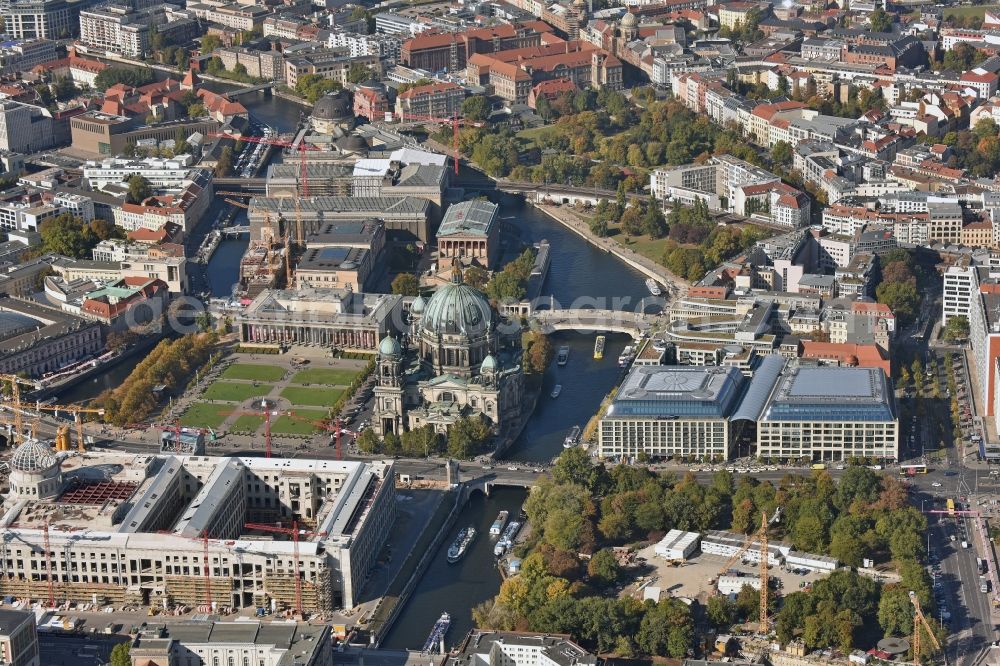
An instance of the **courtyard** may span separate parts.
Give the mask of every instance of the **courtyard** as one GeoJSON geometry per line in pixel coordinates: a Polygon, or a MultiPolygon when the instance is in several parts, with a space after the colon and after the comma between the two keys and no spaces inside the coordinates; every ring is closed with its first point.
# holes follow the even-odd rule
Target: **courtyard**
{"type": "Polygon", "coordinates": [[[265,416],[258,401],[266,400],[271,412],[271,435],[299,438],[316,435],[328,429],[322,423],[329,415],[329,410],[364,372],[367,361],[354,359],[336,359],[315,355],[311,358],[301,353],[276,356],[262,363],[259,356],[238,352],[230,357],[228,364],[188,391],[176,404],[169,420],[178,419],[183,426],[211,429],[219,433],[255,439],[264,432],[265,416]]]}

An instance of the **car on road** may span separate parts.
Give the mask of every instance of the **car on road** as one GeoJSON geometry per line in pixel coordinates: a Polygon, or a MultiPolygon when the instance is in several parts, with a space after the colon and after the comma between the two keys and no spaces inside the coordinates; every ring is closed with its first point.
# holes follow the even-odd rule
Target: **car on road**
{"type": "Polygon", "coordinates": [[[492,470],[493,468],[492,466],[488,465],[483,465],[482,468],[484,470],[492,470]]]}
{"type": "Polygon", "coordinates": [[[937,488],[942,486],[943,485],[939,482],[936,481],[931,483],[932,487],[933,487],[937,488]]]}
{"type": "Polygon", "coordinates": [[[507,469],[510,471],[518,471],[518,467],[516,466],[509,466],[507,469]]]}

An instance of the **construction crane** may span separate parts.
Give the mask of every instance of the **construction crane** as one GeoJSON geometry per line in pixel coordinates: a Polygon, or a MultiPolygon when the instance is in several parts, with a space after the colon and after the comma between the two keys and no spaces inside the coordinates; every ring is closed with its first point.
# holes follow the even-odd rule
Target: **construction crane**
{"type": "Polygon", "coordinates": [[[925,628],[931,642],[937,650],[941,650],[941,646],[923,613],[919,599],[914,591],[910,591],[909,594],[910,599],[915,609],[912,646],[913,654],[913,662],[914,666],[920,666],[921,638],[921,627],[925,628]]]}
{"type": "MultiPolygon", "coordinates": [[[[58,416],[58,412],[65,411],[72,415],[77,433],[77,444],[78,452],[82,453],[86,452],[84,435],[82,414],[96,414],[103,417],[105,413],[105,409],[101,408],[88,408],[77,405],[37,405],[35,408],[37,412],[46,411],[54,412],[58,416]]],[[[68,451],[68,438],[63,439],[61,444],[57,436],[57,450],[68,451]]]]}
{"type": "Polygon", "coordinates": [[[768,567],[769,556],[768,547],[768,521],[766,512],[762,511],[762,519],[759,533],[760,537],[760,585],[759,630],[762,635],[767,635],[769,628],[768,605],[769,572],[768,567]]]}
{"type": "Polygon", "coordinates": [[[450,118],[442,118],[409,114],[404,111],[401,117],[401,122],[423,121],[436,123],[444,125],[451,124],[453,128],[453,152],[454,172],[457,177],[459,173],[459,125],[471,124],[479,127],[482,124],[470,123],[459,117],[457,112],[450,118]]]}
{"type": "Polygon", "coordinates": [[[48,592],[48,608],[54,608],[54,583],[52,571],[52,566],[50,546],[49,531],[50,526],[48,517],[44,522],[44,527],[43,540],[45,561],[48,592]]]}
{"type": "Polygon", "coordinates": [[[308,537],[321,536],[326,536],[327,532],[304,531],[299,529],[298,521],[293,521],[291,529],[273,525],[250,523],[245,524],[245,528],[249,529],[290,535],[292,536],[296,602],[296,612],[303,617],[302,594],[302,582],[300,571],[299,540],[300,536],[308,537]]]}
{"type": "Polygon", "coordinates": [[[17,375],[9,374],[0,374],[0,382],[8,382],[10,386],[11,397],[10,404],[14,412],[14,436],[19,444],[24,439],[23,425],[23,421],[21,407],[21,394],[19,385],[23,384],[32,388],[36,387],[35,382],[28,380],[17,375]]]}
{"type": "Polygon", "coordinates": [[[307,167],[306,153],[310,151],[320,151],[323,149],[310,145],[303,140],[299,142],[253,136],[242,136],[236,137],[232,135],[223,133],[210,133],[208,136],[215,138],[227,138],[233,140],[281,147],[287,149],[298,152],[300,157],[300,175],[302,186],[302,194],[305,198],[309,196],[308,190],[307,167]]]}
{"type": "Polygon", "coordinates": [[[205,587],[204,597],[206,609],[206,612],[212,612],[213,606],[213,602],[211,588],[211,576],[209,552],[209,538],[207,529],[204,529],[199,537],[192,539],[201,542],[203,547],[203,575],[205,587]]]}
{"type": "Polygon", "coordinates": [[[338,417],[332,421],[326,420],[318,420],[307,419],[296,415],[292,412],[288,412],[284,415],[294,420],[311,425],[315,428],[332,434],[334,438],[335,450],[335,455],[337,460],[343,460],[341,440],[342,435],[346,434],[357,438],[361,433],[349,430],[343,427],[343,421],[338,417]]]}
{"type": "Polygon", "coordinates": [[[263,417],[265,428],[265,454],[266,458],[272,458],[272,446],[271,417],[278,414],[273,410],[274,404],[262,398],[261,403],[261,411],[243,410],[239,410],[227,412],[219,412],[219,415],[225,417],[234,416],[254,416],[263,417]]]}

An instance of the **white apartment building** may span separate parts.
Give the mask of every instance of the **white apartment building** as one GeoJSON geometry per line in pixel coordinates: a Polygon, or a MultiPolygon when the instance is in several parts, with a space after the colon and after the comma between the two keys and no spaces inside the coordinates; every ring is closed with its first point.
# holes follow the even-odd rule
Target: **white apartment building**
{"type": "Polygon", "coordinates": [[[452,653],[446,660],[441,662],[441,666],[465,666],[485,664],[493,664],[505,666],[595,666],[598,661],[596,657],[565,636],[554,634],[541,634],[522,632],[490,631],[472,630],[457,651],[452,653]]]}
{"type": "Polygon", "coordinates": [[[101,190],[108,185],[121,185],[126,183],[131,176],[137,174],[149,181],[151,188],[180,188],[190,176],[192,159],[189,154],[170,159],[158,158],[147,158],[138,160],[119,158],[110,158],[98,161],[89,160],[84,164],[83,173],[84,182],[92,189],[101,190]]]}
{"type": "Polygon", "coordinates": [[[37,232],[41,223],[48,218],[55,217],[64,211],[58,206],[39,203],[0,202],[0,229],[9,230],[30,231],[37,232]]]}
{"type": "Polygon", "coordinates": [[[943,276],[942,321],[942,325],[946,325],[950,318],[956,316],[963,316],[969,319],[972,301],[978,290],[978,269],[967,256],[958,262],[948,267],[943,276]]]}
{"type": "Polygon", "coordinates": [[[96,219],[95,208],[93,200],[86,196],[72,193],[57,193],[53,198],[52,203],[63,210],[81,218],[85,221],[96,219]]]}
{"type": "Polygon", "coordinates": [[[328,48],[343,48],[348,49],[351,57],[355,58],[363,56],[376,56],[391,63],[399,62],[402,40],[395,35],[379,34],[366,35],[338,30],[332,30],[328,40],[328,48]]]}
{"type": "Polygon", "coordinates": [[[240,30],[251,31],[258,26],[262,26],[264,20],[271,12],[266,7],[259,5],[245,5],[238,3],[215,7],[209,7],[205,13],[205,18],[209,21],[240,30]]]}
{"type": "Polygon", "coordinates": [[[57,42],[43,39],[35,39],[17,43],[8,44],[0,46],[0,73],[5,73],[30,71],[35,66],[58,58],[58,53],[56,49],[57,42]]]}
{"type": "Polygon", "coordinates": [[[109,52],[137,58],[145,56],[149,48],[149,24],[141,19],[135,21],[130,7],[110,5],[80,11],[80,41],[84,44],[109,52]]]}

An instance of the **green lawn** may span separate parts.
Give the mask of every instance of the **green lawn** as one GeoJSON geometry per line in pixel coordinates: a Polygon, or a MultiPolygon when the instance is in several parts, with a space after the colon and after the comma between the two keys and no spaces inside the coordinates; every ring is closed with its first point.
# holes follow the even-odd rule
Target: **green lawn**
{"type": "Polygon", "coordinates": [[[257,364],[247,364],[240,363],[229,366],[222,374],[223,379],[245,380],[267,382],[274,382],[279,380],[284,376],[285,370],[281,367],[257,364]]]}
{"type": "Polygon", "coordinates": [[[272,433],[276,434],[293,435],[309,435],[323,430],[309,422],[317,422],[322,420],[328,416],[326,410],[295,410],[294,414],[295,418],[287,416],[281,416],[272,423],[271,427],[272,433]]]}
{"type": "Polygon", "coordinates": [[[263,417],[252,415],[242,415],[229,427],[230,432],[239,433],[246,433],[251,434],[256,432],[264,421],[263,417]]]}
{"type": "Polygon", "coordinates": [[[227,410],[225,406],[206,403],[195,403],[189,407],[181,417],[180,422],[182,426],[218,429],[227,417],[227,410]]]}
{"type": "Polygon", "coordinates": [[[273,387],[269,384],[260,384],[256,386],[248,383],[241,383],[217,381],[208,387],[204,394],[205,398],[211,400],[221,400],[237,402],[241,402],[252,397],[262,397],[267,395],[273,387]]]}
{"type": "Polygon", "coordinates": [[[559,134],[562,130],[554,125],[546,125],[541,127],[526,129],[518,132],[516,136],[520,139],[540,147],[539,140],[544,138],[548,138],[559,134]]]}
{"type": "Polygon", "coordinates": [[[291,402],[293,406],[304,405],[329,407],[335,402],[343,392],[343,389],[303,387],[299,386],[289,386],[281,391],[281,396],[291,402]]]}
{"type": "Polygon", "coordinates": [[[972,16],[984,17],[987,10],[994,10],[1000,8],[1000,5],[961,6],[948,8],[944,10],[943,15],[945,20],[949,20],[953,17],[960,18],[964,18],[972,16]]]}
{"type": "Polygon", "coordinates": [[[295,384],[315,384],[349,386],[352,381],[360,374],[359,371],[340,369],[311,368],[303,370],[295,374],[291,381],[295,384]]]}

